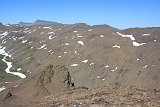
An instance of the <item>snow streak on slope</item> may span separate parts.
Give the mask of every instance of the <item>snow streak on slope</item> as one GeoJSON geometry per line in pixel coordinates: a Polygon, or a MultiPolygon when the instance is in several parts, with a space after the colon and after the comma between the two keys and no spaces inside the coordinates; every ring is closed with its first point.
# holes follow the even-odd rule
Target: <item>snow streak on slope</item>
{"type": "Polygon", "coordinates": [[[117,34],[123,37],[129,37],[133,42],[133,46],[140,46],[145,44],[147,43],[138,43],[136,42],[134,37],[131,35],[125,35],[118,32],[116,32],[117,34]]]}
{"type": "Polygon", "coordinates": [[[9,54],[5,52],[5,47],[2,48],[2,46],[0,46],[0,54],[4,55],[4,58],[2,60],[7,64],[7,68],[5,69],[6,73],[8,73],[19,76],[21,78],[25,78],[27,77],[23,74],[18,72],[11,72],[10,69],[12,66],[12,62],[10,62],[6,61],[6,57],[11,57],[11,55],[9,55],[9,54]]]}

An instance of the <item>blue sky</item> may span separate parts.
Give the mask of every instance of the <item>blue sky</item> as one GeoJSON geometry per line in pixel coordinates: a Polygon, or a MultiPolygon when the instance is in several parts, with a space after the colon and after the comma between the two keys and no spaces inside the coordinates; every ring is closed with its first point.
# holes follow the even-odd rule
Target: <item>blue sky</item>
{"type": "Polygon", "coordinates": [[[149,27],[156,26],[154,27],[160,26],[160,0],[0,0],[0,22],[7,23],[17,23],[21,21],[26,22],[32,22],[38,19],[53,21],[69,24],[67,23],[76,23],[83,22],[91,25],[102,24],[107,24],[118,28],[141,27],[149,27]]]}

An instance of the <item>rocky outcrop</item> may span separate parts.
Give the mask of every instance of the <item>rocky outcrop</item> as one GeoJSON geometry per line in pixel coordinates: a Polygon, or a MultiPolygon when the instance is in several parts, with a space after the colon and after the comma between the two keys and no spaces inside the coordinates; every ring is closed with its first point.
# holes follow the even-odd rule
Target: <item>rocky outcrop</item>
{"type": "Polygon", "coordinates": [[[60,65],[52,66],[54,65],[50,65],[46,67],[42,72],[38,78],[37,82],[40,87],[41,87],[44,92],[48,93],[52,93],[57,92],[59,91],[68,89],[74,86],[74,83],[72,83],[71,78],[71,76],[69,72],[67,67],[64,65],[60,65]]]}

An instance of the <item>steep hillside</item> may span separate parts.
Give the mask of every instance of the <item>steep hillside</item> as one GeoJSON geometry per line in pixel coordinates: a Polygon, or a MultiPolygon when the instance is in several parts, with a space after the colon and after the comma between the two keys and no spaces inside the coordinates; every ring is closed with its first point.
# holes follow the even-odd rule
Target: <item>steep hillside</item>
{"type": "MultiPolygon", "coordinates": [[[[7,66],[4,61],[12,62],[11,72],[20,72],[28,77],[24,79],[20,79],[20,77],[13,75],[12,79],[7,79],[11,76],[7,73],[0,78],[1,82],[0,86],[4,88],[3,89],[2,93],[6,94],[10,88],[16,84],[18,85],[22,84],[22,87],[14,92],[13,93],[18,97],[17,102],[21,102],[24,96],[28,99],[39,96],[37,93],[41,93],[39,89],[45,92],[51,91],[51,94],[56,88],[52,87],[48,81],[52,81],[52,72],[46,73],[41,73],[46,66],[53,65],[53,71],[60,65],[64,66],[70,76],[71,86],[80,87],[86,87],[89,89],[111,85],[123,85],[136,86],[145,88],[150,89],[160,89],[160,68],[160,35],[160,28],[134,28],[122,30],[117,29],[107,25],[100,25],[90,26],[83,23],[79,23],[75,24],[60,24],[42,25],[22,26],[6,25],[0,24],[0,40],[1,50],[5,50],[7,56],[2,56],[1,61],[3,67],[1,68],[3,73],[7,70],[7,66]],[[33,93],[29,91],[31,86],[36,87],[33,93]],[[26,90],[26,95],[21,96],[20,98],[19,93],[25,93],[24,90],[26,90]],[[35,84],[39,86],[43,86],[37,88],[35,84]],[[20,81],[13,82],[18,79],[20,81]]],[[[62,87],[57,89],[56,92],[60,89],[65,90],[69,88],[61,88],[66,85],[62,82],[58,83],[61,76],[58,73],[58,78],[54,77],[53,81],[57,81],[56,83],[56,87],[62,87]]],[[[61,77],[64,79],[67,74],[63,73],[65,74],[61,77]]],[[[57,70],[64,71],[59,69],[57,70]]]]}

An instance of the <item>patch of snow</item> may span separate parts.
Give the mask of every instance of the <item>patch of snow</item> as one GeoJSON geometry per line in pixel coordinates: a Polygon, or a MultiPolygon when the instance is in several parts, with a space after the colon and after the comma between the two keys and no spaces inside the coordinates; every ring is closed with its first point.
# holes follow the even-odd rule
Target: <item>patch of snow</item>
{"type": "Polygon", "coordinates": [[[141,60],[137,58],[137,62],[139,60],[141,60]]]}
{"type": "Polygon", "coordinates": [[[156,41],[158,40],[153,40],[156,41]]]}
{"type": "Polygon", "coordinates": [[[67,54],[67,52],[62,52],[65,54],[67,54]]]}
{"type": "Polygon", "coordinates": [[[75,53],[76,54],[78,54],[76,50],[75,53]]]}
{"type": "Polygon", "coordinates": [[[30,48],[33,49],[33,47],[30,48]]]}
{"type": "Polygon", "coordinates": [[[33,43],[33,41],[30,41],[29,44],[33,43]]]}
{"type": "Polygon", "coordinates": [[[108,68],[109,66],[110,65],[106,65],[105,68],[108,68]]]}
{"type": "Polygon", "coordinates": [[[81,62],[86,63],[88,62],[88,60],[84,60],[81,62]]]}
{"type": "Polygon", "coordinates": [[[18,38],[19,40],[25,38],[23,36],[18,38]]]}
{"type": "Polygon", "coordinates": [[[117,66],[114,70],[110,70],[113,71],[113,72],[117,70],[118,67],[117,66]]]}
{"type": "Polygon", "coordinates": [[[65,43],[65,45],[69,45],[69,43],[65,43]]]}
{"type": "Polygon", "coordinates": [[[90,65],[93,65],[95,63],[90,63],[90,65]]]}
{"type": "Polygon", "coordinates": [[[114,34],[116,33],[111,33],[114,34]]]}
{"type": "Polygon", "coordinates": [[[40,43],[44,43],[46,41],[40,41],[42,42],[38,42],[40,43]]]}
{"type": "Polygon", "coordinates": [[[130,39],[134,41],[136,39],[131,35],[125,35],[118,32],[116,32],[117,34],[123,37],[129,37],[130,39]]]}
{"type": "Polygon", "coordinates": [[[51,50],[48,51],[49,53],[53,51],[51,50]]]}
{"type": "Polygon", "coordinates": [[[48,34],[55,34],[55,32],[48,32],[48,34]]]}
{"type": "Polygon", "coordinates": [[[7,88],[4,86],[0,88],[0,92],[5,89],[7,88]]]}
{"type": "Polygon", "coordinates": [[[79,31],[74,31],[72,32],[77,33],[79,31]]]}
{"type": "Polygon", "coordinates": [[[44,44],[39,48],[37,49],[42,49],[46,47],[48,45],[44,44]]]}
{"type": "Polygon", "coordinates": [[[18,68],[17,71],[21,71],[21,68],[18,68]]]}
{"type": "Polygon", "coordinates": [[[69,37],[64,37],[67,38],[69,37]]]}
{"type": "Polygon", "coordinates": [[[9,33],[7,31],[1,34],[0,35],[1,37],[2,35],[1,39],[2,38],[8,35],[9,33]]]}
{"type": "Polygon", "coordinates": [[[20,32],[18,31],[11,31],[14,33],[20,32]]]}
{"type": "Polygon", "coordinates": [[[133,42],[133,45],[136,46],[140,46],[145,44],[147,43],[141,43],[133,42]]]}
{"type": "Polygon", "coordinates": [[[100,78],[100,76],[97,76],[97,78],[100,78]]]}
{"type": "Polygon", "coordinates": [[[48,29],[53,30],[52,28],[48,27],[43,27],[44,29],[48,29]]]}
{"type": "Polygon", "coordinates": [[[100,35],[100,37],[104,37],[104,35],[100,35]]]}
{"type": "Polygon", "coordinates": [[[2,44],[5,44],[6,43],[6,39],[5,38],[2,42],[2,44]]]}
{"type": "Polygon", "coordinates": [[[27,40],[23,40],[22,43],[28,42],[27,41],[27,40]]]}
{"type": "Polygon", "coordinates": [[[142,34],[142,36],[150,36],[150,34],[142,34]]]}
{"type": "Polygon", "coordinates": [[[78,66],[78,64],[73,64],[70,66],[78,66]]]}
{"type": "Polygon", "coordinates": [[[22,78],[26,78],[27,77],[23,74],[18,72],[11,72],[10,69],[12,66],[12,62],[10,62],[6,61],[6,58],[7,56],[10,57],[12,56],[10,55],[9,54],[5,52],[5,47],[2,48],[2,46],[0,46],[0,54],[5,55],[3,59],[1,60],[3,61],[7,64],[7,68],[5,69],[6,73],[10,73],[11,74],[16,75],[22,78]]]}
{"type": "Polygon", "coordinates": [[[115,45],[111,47],[120,48],[120,46],[116,45],[115,45]]]}
{"type": "Polygon", "coordinates": [[[80,38],[84,36],[76,36],[80,38]]]}
{"type": "Polygon", "coordinates": [[[54,37],[55,36],[51,35],[49,36],[49,40],[54,39],[54,37]],[[52,36],[53,36],[53,37],[52,38],[52,36]]]}
{"type": "Polygon", "coordinates": [[[23,30],[28,30],[30,28],[26,28],[23,30]]]}
{"type": "Polygon", "coordinates": [[[78,41],[79,44],[84,45],[83,41],[78,41]]]}
{"type": "Polygon", "coordinates": [[[31,58],[32,57],[28,57],[24,60],[27,60],[31,58]]]}
{"type": "Polygon", "coordinates": [[[13,37],[12,39],[15,41],[16,41],[16,38],[13,37]]]}
{"type": "Polygon", "coordinates": [[[60,58],[63,56],[58,56],[60,58]]]}
{"type": "Polygon", "coordinates": [[[101,79],[104,81],[105,81],[105,78],[101,79]]]}
{"type": "Polygon", "coordinates": [[[42,34],[44,34],[44,32],[39,33],[42,34]]]}
{"type": "Polygon", "coordinates": [[[46,47],[42,49],[46,50],[48,48],[46,47]]]}
{"type": "Polygon", "coordinates": [[[146,65],[142,68],[147,68],[148,65],[146,65]]]}
{"type": "Polygon", "coordinates": [[[87,30],[90,32],[94,30],[92,29],[87,30]]]}
{"type": "Polygon", "coordinates": [[[18,87],[20,85],[15,85],[14,88],[18,87]]]}
{"type": "Polygon", "coordinates": [[[154,66],[156,65],[151,65],[154,66]]]}

